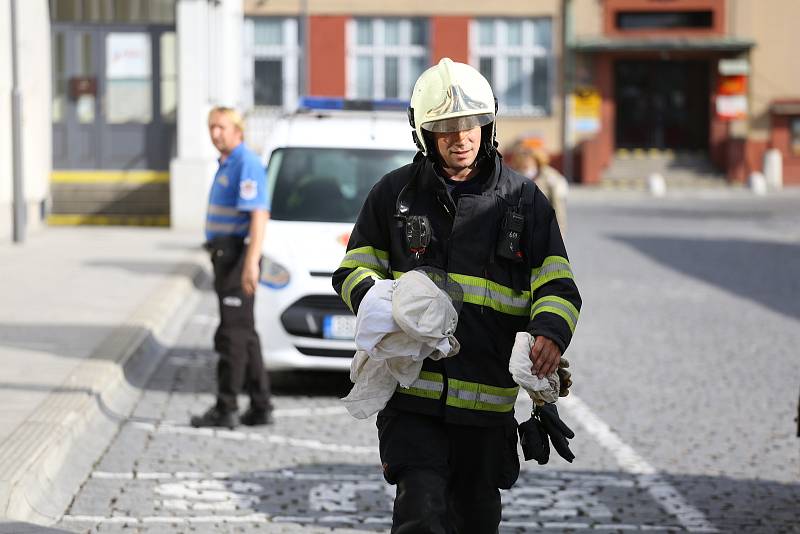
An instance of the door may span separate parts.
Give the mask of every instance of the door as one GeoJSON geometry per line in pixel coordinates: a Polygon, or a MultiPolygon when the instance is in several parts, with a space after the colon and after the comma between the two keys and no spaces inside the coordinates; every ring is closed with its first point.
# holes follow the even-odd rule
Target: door
{"type": "Polygon", "coordinates": [[[175,123],[175,34],[171,27],[131,27],[54,25],[53,36],[53,163],[55,169],[111,169],[120,170],[139,169],[166,170],[174,153],[175,123]]]}
{"type": "Polygon", "coordinates": [[[615,66],[616,134],[616,148],[707,149],[709,133],[709,64],[705,61],[618,61],[615,66]]]}

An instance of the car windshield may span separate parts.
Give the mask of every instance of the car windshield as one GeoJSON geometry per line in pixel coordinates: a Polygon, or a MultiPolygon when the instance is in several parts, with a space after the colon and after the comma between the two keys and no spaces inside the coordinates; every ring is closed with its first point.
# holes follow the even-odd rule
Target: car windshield
{"type": "Polygon", "coordinates": [[[414,151],[335,148],[283,148],[273,152],[268,165],[268,176],[272,202],[270,215],[273,220],[296,221],[354,222],[369,191],[378,180],[390,171],[411,162],[414,155],[414,151]]]}

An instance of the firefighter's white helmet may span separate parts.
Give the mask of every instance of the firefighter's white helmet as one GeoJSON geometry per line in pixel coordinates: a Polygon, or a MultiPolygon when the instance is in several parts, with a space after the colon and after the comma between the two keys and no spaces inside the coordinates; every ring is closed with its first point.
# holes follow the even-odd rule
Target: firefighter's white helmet
{"type": "MultiPolygon", "coordinates": [[[[423,130],[431,132],[451,132],[467,130],[478,126],[482,127],[495,122],[496,103],[491,86],[484,76],[472,66],[452,61],[450,58],[442,58],[438,64],[429,68],[421,74],[414,86],[409,111],[409,120],[415,131],[414,137],[418,147],[424,154],[429,155],[423,130]]],[[[490,143],[494,142],[494,125],[490,137],[490,143]]]]}

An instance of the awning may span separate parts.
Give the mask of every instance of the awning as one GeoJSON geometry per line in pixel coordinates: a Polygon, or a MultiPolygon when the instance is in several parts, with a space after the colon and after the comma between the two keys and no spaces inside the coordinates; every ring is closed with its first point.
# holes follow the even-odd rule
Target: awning
{"type": "Polygon", "coordinates": [[[745,52],[754,46],[754,42],[735,38],[713,37],[667,37],[611,38],[580,39],[569,46],[573,51],[587,53],[610,52],[647,52],[680,51],[738,52],[745,52]]]}
{"type": "Polygon", "coordinates": [[[773,114],[780,115],[800,115],[800,100],[776,100],[771,103],[770,109],[773,114]]]}

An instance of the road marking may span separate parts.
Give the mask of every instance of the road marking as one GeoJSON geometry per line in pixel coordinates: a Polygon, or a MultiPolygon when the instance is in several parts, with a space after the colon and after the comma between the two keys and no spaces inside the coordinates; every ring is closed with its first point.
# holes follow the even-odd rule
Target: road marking
{"type": "MultiPolygon", "coordinates": [[[[81,515],[66,515],[61,518],[64,522],[78,523],[143,525],[150,524],[187,524],[224,523],[268,523],[333,524],[370,524],[389,525],[393,521],[387,516],[364,516],[356,518],[349,516],[327,516],[312,518],[305,516],[293,516],[271,515],[260,513],[254,513],[245,515],[222,515],[200,516],[151,516],[139,518],[131,516],[116,516],[112,517],[81,515]]],[[[537,529],[613,530],[677,532],[683,528],[676,525],[643,525],[619,523],[604,524],[581,522],[571,522],[501,521],[500,528],[537,529]]]]}
{"type": "Polygon", "coordinates": [[[359,511],[356,499],[357,494],[363,492],[387,493],[387,510],[391,510],[394,497],[394,488],[384,481],[343,481],[323,482],[312,487],[308,496],[309,504],[312,511],[335,512],[346,512],[355,513],[359,511]]]}
{"type": "Polygon", "coordinates": [[[344,406],[331,406],[327,407],[313,407],[305,408],[283,409],[278,409],[274,410],[273,415],[280,418],[285,417],[307,417],[319,415],[343,415],[348,413],[344,406]]]}
{"type": "Polygon", "coordinates": [[[377,449],[373,446],[364,446],[348,445],[322,442],[318,440],[294,438],[272,434],[267,435],[256,433],[206,428],[197,428],[182,426],[164,425],[166,424],[156,425],[151,423],[137,422],[130,422],[130,426],[151,432],[212,437],[240,441],[247,441],[264,442],[273,444],[304,448],[329,452],[335,452],[352,454],[375,455],[377,449]]]}
{"type": "MultiPolygon", "coordinates": [[[[188,480],[214,478],[219,479],[240,479],[242,474],[223,472],[176,472],[172,473],[166,472],[115,472],[95,471],[90,474],[90,478],[103,479],[144,480],[188,480]]],[[[338,473],[334,475],[327,473],[297,473],[291,470],[282,470],[280,471],[256,471],[248,472],[248,479],[257,478],[282,479],[317,481],[328,481],[332,479],[354,481],[377,480],[384,480],[381,474],[352,474],[338,473]]]]}
{"type": "Polygon", "coordinates": [[[190,323],[201,325],[215,325],[219,323],[219,317],[215,315],[199,314],[194,314],[189,320],[190,323]]]}
{"type": "Polygon", "coordinates": [[[230,523],[264,523],[271,519],[270,515],[259,513],[254,513],[245,515],[226,515],[192,516],[181,517],[175,516],[151,516],[138,518],[131,516],[116,516],[110,517],[82,515],[66,515],[62,517],[62,521],[71,522],[100,523],[123,523],[143,525],[144,524],[162,523],[171,524],[197,524],[227,522],[230,523]]]}
{"type": "Polygon", "coordinates": [[[558,401],[571,416],[575,419],[605,448],[612,453],[622,470],[636,476],[639,483],[666,512],[675,517],[684,528],[691,532],[719,532],[702,512],[691,505],[681,496],[677,489],[664,479],[657,470],[628,445],[577,396],[571,395],[558,401]]]}
{"type": "Polygon", "coordinates": [[[252,507],[258,504],[260,500],[260,494],[265,489],[259,484],[237,480],[231,480],[205,479],[166,483],[156,486],[154,492],[164,498],[159,503],[166,509],[185,511],[233,511],[252,507]]]}

